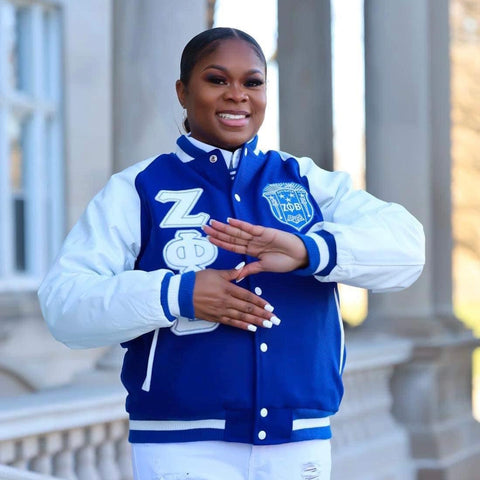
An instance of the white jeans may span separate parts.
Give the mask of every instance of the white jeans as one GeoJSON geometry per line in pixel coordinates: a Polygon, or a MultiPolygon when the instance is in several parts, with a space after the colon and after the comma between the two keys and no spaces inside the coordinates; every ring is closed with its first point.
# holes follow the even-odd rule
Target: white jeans
{"type": "Polygon", "coordinates": [[[182,443],[154,444],[132,444],[134,480],[329,480],[331,467],[330,440],[313,440],[286,444],[261,446],[215,441],[206,441],[182,443]]]}

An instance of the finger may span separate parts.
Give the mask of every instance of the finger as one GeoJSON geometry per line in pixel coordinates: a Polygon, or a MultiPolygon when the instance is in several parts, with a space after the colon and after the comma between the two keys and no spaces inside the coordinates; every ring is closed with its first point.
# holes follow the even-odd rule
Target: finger
{"type": "Polygon", "coordinates": [[[247,330],[251,332],[256,332],[258,328],[257,325],[240,321],[232,318],[230,317],[224,316],[219,319],[219,322],[224,324],[230,326],[244,330],[247,330]]]}
{"type": "Polygon", "coordinates": [[[237,279],[241,275],[241,271],[245,265],[245,261],[241,261],[235,268],[228,270],[217,270],[217,273],[223,278],[229,282],[230,282],[237,279]]]}
{"type": "Polygon", "coordinates": [[[219,232],[219,230],[211,233],[206,230],[207,236],[226,243],[231,243],[237,245],[241,245],[245,246],[254,238],[249,235],[249,238],[243,238],[240,236],[235,236],[235,234],[219,232]]]}
{"type": "Polygon", "coordinates": [[[271,304],[263,298],[242,287],[230,283],[229,288],[227,293],[232,297],[232,303],[228,306],[236,309],[236,310],[248,313],[252,313],[263,318],[270,318],[270,315],[264,313],[266,312],[270,313],[274,310],[271,304]]]}
{"type": "Polygon", "coordinates": [[[233,243],[220,240],[211,236],[206,237],[212,244],[229,251],[240,254],[246,254],[247,252],[247,246],[245,245],[240,245],[233,243]]]}
{"type": "Polygon", "coordinates": [[[227,311],[224,317],[222,317],[222,324],[224,319],[228,319],[229,323],[238,326],[242,325],[248,329],[248,324],[257,328],[253,329],[250,328],[251,331],[255,331],[259,328],[264,328],[268,329],[272,328],[274,324],[269,318],[261,319],[253,315],[242,313],[244,312],[231,311],[227,311]]]}
{"type": "Polygon", "coordinates": [[[228,316],[237,320],[254,324],[258,326],[262,326],[267,328],[271,328],[271,320],[273,307],[267,304],[263,307],[259,307],[247,302],[234,299],[231,304],[226,310],[228,316]]]}
{"type": "Polygon", "coordinates": [[[262,234],[264,227],[258,225],[254,225],[248,222],[233,218],[228,217],[227,221],[228,225],[236,228],[253,236],[257,236],[262,234]]]}
{"type": "Polygon", "coordinates": [[[251,305],[239,303],[231,308],[226,309],[224,316],[219,320],[223,323],[227,321],[235,326],[246,328],[254,332],[258,327],[263,328],[271,328],[280,324],[281,320],[276,315],[272,313],[274,309],[271,305],[267,304],[263,310],[255,306],[252,310],[251,305]],[[254,329],[248,328],[248,324],[257,327],[254,329]]]}
{"type": "Polygon", "coordinates": [[[250,240],[253,238],[251,234],[233,226],[220,222],[216,220],[212,220],[209,225],[204,225],[203,230],[208,234],[217,237],[221,236],[222,237],[228,236],[245,240],[250,240]]]}
{"type": "Polygon", "coordinates": [[[250,275],[256,274],[265,271],[265,269],[264,269],[261,261],[256,261],[246,265],[240,269],[239,274],[236,278],[236,283],[240,282],[245,278],[250,275]]]}

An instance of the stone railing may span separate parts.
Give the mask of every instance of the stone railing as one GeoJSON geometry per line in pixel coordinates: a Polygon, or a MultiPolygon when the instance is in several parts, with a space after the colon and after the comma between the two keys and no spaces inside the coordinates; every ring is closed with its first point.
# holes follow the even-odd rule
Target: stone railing
{"type": "Polygon", "coordinates": [[[10,467],[4,465],[0,465],[0,480],[62,480],[57,477],[53,477],[49,475],[44,475],[10,467]]]}
{"type": "Polygon", "coordinates": [[[70,480],[132,480],[130,448],[127,441],[128,424],[124,408],[125,393],[120,386],[98,387],[72,386],[67,388],[0,400],[0,465],[7,466],[5,472],[0,469],[0,480],[35,480],[33,476],[20,476],[19,470],[34,472],[44,475],[38,480],[46,480],[53,477],[70,480]]]}
{"type": "MultiPolygon", "coordinates": [[[[9,470],[9,476],[0,471],[0,480],[132,480],[130,450],[126,439],[128,426],[124,406],[125,393],[120,385],[101,388],[77,385],[59,390],[0,400],[0,464],[43,475],[39,479],[29,476],[21,477],[18,470],[9,470]]],[[[413,475],[407,433],[395,420],[391,412],[392,400],[390,382],[394,368],[409,358],[411,347],[409,342],[386,337],[368,338],[349,331],[347,367],[344,374],[345,396],[340,412],[333,419],[332,459],[333,463],[332,480],[384,480],[413,480],[413,475]]]]}
{"type": "Polygon", "coordinates": [[[395,366],[404,362],[409,358],[411,347],[410,342],[393,338],[368,335],[349,331],[347,337],[347,362],[344,376],[345,394],[339,412],[332,418],[332,480],[414,480],[413,465],[410,457],[408,437],[406,431],[394,418],[391,411],[393,400],[390,383],[395,366]]]}

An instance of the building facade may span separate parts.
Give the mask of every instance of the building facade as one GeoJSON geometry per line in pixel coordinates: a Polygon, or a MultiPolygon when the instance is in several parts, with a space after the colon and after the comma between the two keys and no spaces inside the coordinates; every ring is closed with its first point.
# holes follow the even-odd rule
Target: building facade
{"type": "MultiPolygon", "coordinates": [[[[182,119],[174,88],[181,50],[188,39],[207,25],[208,2],[191,0],[176,2],[149,0],[0,0],[0,259],[0,479],[52,478],[117,480],[131,479],[122,391],[118,381],[121,348],[72,351],[52,340],[41,317],[35,291],[63,238],[87,204],[112,173],[160,151],[173,149],[182,119]]],[[[471,353],[477,342],[454,316],[452,310],[450,113],[449,0],[365,0],[366,169],[368,190],[379,197],[406,205],[425,225],[429,261],[419,281],[405,292],[370,296],[368,318],[361,327],[347,331],[349,354],[345,375],[346,392],[342,410],[334,422],[334,479],[474,480],[480,465],[480,430],[471,413],[471,353]]],[[[331,8],[328,0],[278,0],[278,55],[280,90],[280,141],[282,149],[313,157],[323,167],[332,168],[331,8]],[[302,89],[297,87],[301,71],[302,89]]]]}

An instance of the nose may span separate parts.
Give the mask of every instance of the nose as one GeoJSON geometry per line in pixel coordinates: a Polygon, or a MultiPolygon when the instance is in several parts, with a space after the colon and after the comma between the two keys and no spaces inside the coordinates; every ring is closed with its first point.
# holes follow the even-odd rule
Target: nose
{"type": "Polygon", "coordinates": [[[235,82],[232,82],[226,90],[225,94],[226,98],[232,100],[236,102],[241,102],[245,101],[249,98],[248,97],[247,93],[242,85],[235,82]]]}

